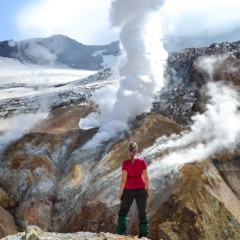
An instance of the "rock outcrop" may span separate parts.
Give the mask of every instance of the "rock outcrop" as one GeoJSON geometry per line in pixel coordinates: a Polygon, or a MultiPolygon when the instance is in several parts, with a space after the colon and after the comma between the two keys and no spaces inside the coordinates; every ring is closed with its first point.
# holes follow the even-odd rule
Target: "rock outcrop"
{"type": "Polygon", "coordinates": [[[13,216],[8,212],[8,209],[16,206],[16,202],[9,197],[4,190],[0,189],[0,229],[0,238],[2,238],[5,236],[17,233],[17,228],[14,222],[13,216]]]}
{"type": "Polygon", "coordinates": [[[187,126],[192,123],[191,118],[193,116],[198,112],[203,112],[204,104],[206,100],[201,92],[202,87],[208,82],[213,81],[223,81],[229,84],[233,84],[238,87],[240,86],[240,42],[230,43],[213,44],[208,47],[200,48],[192,48],[170,53],[168,60],[168,69],[166,74],[168,75],[165,86],[161,91],[158,100],[153,105],[153,111],[168,117],[181,125],[187,126]]]}
{"type": "MultiPolygon", "coordinates": [[[[157,211],[152,218],[152,223],[160,239],[238,239],[240,236],[239,226],[240,222],[240,204],[239,199],[235,194],[234,190],[228,185],[218,169],[216,165],[221,164],[222,160],[216,160],[214,161],[206,161],[200,164],[199,163],[187,164],[181,169],[182,177],[176,181],[176,185],[168,199],[157,211]]],[[[227,165],[231,165],[233,164],[232,160],[223,160],[224,161],[228,161],[227,165]]],[[[224,170],[228,172],[228,167],[224,170]]]]}

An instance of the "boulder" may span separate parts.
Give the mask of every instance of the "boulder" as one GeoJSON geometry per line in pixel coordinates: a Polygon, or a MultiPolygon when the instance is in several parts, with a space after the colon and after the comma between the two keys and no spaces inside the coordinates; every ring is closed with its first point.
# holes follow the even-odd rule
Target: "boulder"
{"type": "Polygon", "coordinates": [[[18,232],[17,228],[14,222],[13,216],[8,212],[0,206],[0,237],[1,239],[6,236],[10,235],[15,234],[18,232]]]}

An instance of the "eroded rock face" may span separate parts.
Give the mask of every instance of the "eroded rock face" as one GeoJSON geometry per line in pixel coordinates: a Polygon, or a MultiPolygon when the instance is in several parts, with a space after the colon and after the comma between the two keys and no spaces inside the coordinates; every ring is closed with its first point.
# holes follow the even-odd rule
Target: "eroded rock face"
{"type": "Polygon", "coordinates": [[[239,88],[240,84],[240,42],[236,42],[234,43],[229,43],[213,44],[208,47],[202,48],[191,48],[176,52],[169,53],[167,75],[168,75],[165,86],[160,93],[159,99],[153,103],[153,111],[168,117],[179,124],[186,126],[190,125],[192,122],[191,118],[197,113],[202,113],[204,110],[204,105],[206,99],[202,93],[206,90],[201,88],[208,82],[213,81],[222,81],[228,84],[230,83],[239,88]]]}
{"type": "Polygon", "coordinates": [[[13,216],[7,211],[10,208],[12,208],[16,206],[16,202],[9,197],[5,191],[0,188],[0,238],[2,238],[5,236],[17,233],[17,228],[14,222],[13,216]]]}
{"type": "Polygon", "coordinates": [[[175,187],[168,199],[157,211],[152,217],[153,230],[158,234],[159,238],[166,239],[238,239],[240,236],[239,226],[240,222],[240,204],[239,199],[228,186],[215,166],[211,161],[204,161],[206,162],[195,164],[186,164],[181,171],[183,176],[177,180],[175,187]]]}
{"type": "Polygon", "coordinates": [[[239,198],[240,198],[240,189],[239,185],[240,177],[239,170],[240,172],[240,157],[238,151],[234,153],[236,154],[225,154],[223,155],[218,158],[213,159],[213,163],[216,167],[227,184],[231,189],[235,195],[239,198]]]}
{"type": "MultiPolygon", "coordinates": [[[[87,140],[95,134],[96,130],[81,130],[76,128],[80,117],[84,117],[90,110],[85,106],[77,104],[73,106],[55,110],[43,123],[36,126],[36,132],[32,131],[19,140],[15,142],[6,149],[4,158],[1,164],[1,183],[8,189],[8,193],[12,200],[17,202],[16,206],[7,205],[12,212],[19,231],[23,231],[25,225],[36,225],[44,231],[50,231],[68,233],[73,232],[88,231],[93,233],[104,232],[116,233],[117,213],[119,205],[117,198],[121,171],[121,163],[127,156],[126,148],[131,138],[139,143],[139,148],[144,149],[152,145],[159,136],[169,136],[173,133],[180,134],[185,128],[160,115],[153,113],[140,116],[135,122],[132,129],[131,135],[127,135],[123,139],[110,144],[107,151],[101,148],[88,151],[81,148],[87,140]]],[[[240,235],[239,231],[240,217],[240,207],[237,169],[239,156],[238,152],[234,155],[222,155],[213,160],[209,159],[201,163],[194,163],[185,165],[179,174],[165,176],[158,188],[153,189],[151,197],[148,202],[148,211],[151,232],[149,238],[154,239],[237,239],[240,235]]],[[[138,219],[136,206],[133,205],[129,214],[129,221],[127,234],[136,236],[138,232],[138,219]]]]}
{"type": "Polygon", "coordinates": [[[4,209],[8,209],[7,208],[16,206],[16,202],[12,200],[11,199],[6,193],[4,190],[0,189],[0,207],[1,205],[4,209]]]}
{"type": "Polygon", "coordinates": [[[18,231],[16,226],[14,222],[13,216],[7,211],[2,207],[0,205],[0,237],[1,239],[6,236],[13,234],[16,234],[18,231]]]}

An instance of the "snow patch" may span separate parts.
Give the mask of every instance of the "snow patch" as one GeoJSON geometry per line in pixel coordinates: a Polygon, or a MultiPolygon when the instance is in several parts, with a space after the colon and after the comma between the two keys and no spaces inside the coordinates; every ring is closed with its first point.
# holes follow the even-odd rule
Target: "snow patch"
{"type": "Polygon", "coordinates": [[[80,70],[72,69],[65,66],[60,65],[56,64],[52,66],[38,66],[31,64],[24,64],[17,60],[9,58],[0,57],[0,99],[12,98],[17,97],[29,95],[36,94],[52,86],[60,84],[65,84],[80,79],[82,79],[96,73],[96,71],[80,70]]]}

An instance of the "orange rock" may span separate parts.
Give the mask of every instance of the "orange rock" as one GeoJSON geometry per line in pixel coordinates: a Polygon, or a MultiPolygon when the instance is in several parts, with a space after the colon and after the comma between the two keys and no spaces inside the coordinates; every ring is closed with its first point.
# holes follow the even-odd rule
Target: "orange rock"
{"type": "Polygon", "coordinates": [[[0,206],[0,238],[2,238],[9,235],[15,234],[19,231],[17,231],[17,227],[15,225],[14,220],[11,214],[5,210],[0,206]]]}

